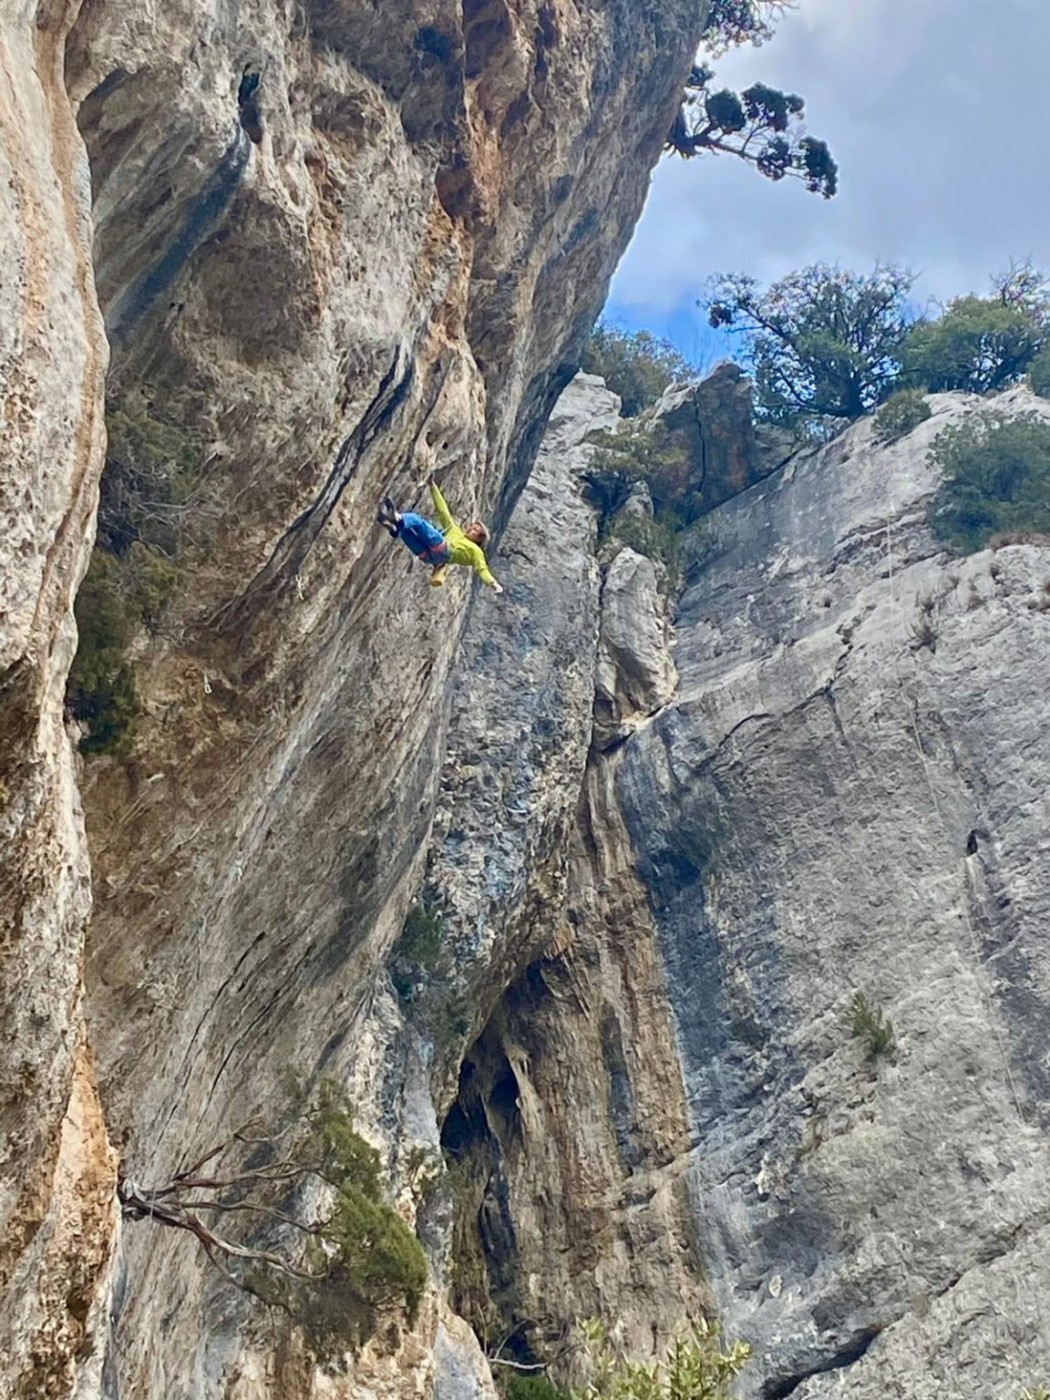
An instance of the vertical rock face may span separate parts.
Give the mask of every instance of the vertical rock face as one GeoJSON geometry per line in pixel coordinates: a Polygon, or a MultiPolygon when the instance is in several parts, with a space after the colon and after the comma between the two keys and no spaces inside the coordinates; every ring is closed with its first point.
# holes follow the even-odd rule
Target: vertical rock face
{"type": "MultiPolygon", "coordinates": [[[[706,5],[439,5],[176,5],[140,12],[103,0],[82,10],[13,11],[3,37],[4,242],[14,273],[1,290],[4,406],[3,726],[4,915],[17,974],[7,985],[4,1206],[10,1220],[4,1281],[25,1310],[4,1312],[14,1350],[25,1355],[37,1328],[63,1331],[47,1269],[69,1172],[114,1173],[87,1091],[97,1062],[108,1126],[129,1176],[149,1187],[256,1113],[281,1118],[285,1072],[351,1074],[379,969],[419,880],[441,772],[450,678],[469,582],[460,575],[441,594],[372,524],[380,495],[416,504],[425,472],[437,467],[457,515],[480,508],[501,527],[526,478],[541,430],[634,223],[706,14],[706,5]],[[161,629],[133,638],[129,653],[143,707],[130,760],[96,759],[82,773],[96,894],[86,968],[90,1052],[82,1046],[80,940],[88,906],[86,864],[61,698],[74,643],[70,606],[92,539],[106,351],[100,311],[112,351],[109,392],[181,427],[196,445],[208,539],[183,568],[161,629]],[[87,1164],[60,1124],[73,1087],[96,1156],[87,1164]],[[97,279],[88,263],[88,164],[97,279]]],[[[106,1386],[124,1396],[312,1394],[314,1368],[276,1356],[268,1329],[255,1326],[187,1241],[139,1224],[127,1231],[106,1386]]],[[[113,1223],[91,1186],[80,1195],[106,1246],[64,1293],[72,1319],[51,1368],[60,1389],[72,1350],[91,1357],[113,1223]]],[[[439,1311],[429,1309],[411,1363],[374,1362],[391,1395],[405,1375],[425,1376],[439,1311]]]]}
{"type": "MultiPolygon", "coordinates": [[[[647,562],[623,550],[607,569],[600,606],[594,737],[570,842],[569,878],[545,906],[551,940],[509,986],[468,1055],[443,1140],[469,1177],[457,1237],[461,1305],[482,1334],[507,1335],[519,1360],[557,1353],[570,1319],[593,1310],[618,1323],[630,1348],[647,1353],[687,1313],[706,1303],[756,1351],[740,1393],[755,1396],[1018,1396],[1050,1367],[1050,1340],[1040,1314],[1050,1222],[1043,1189],[1049,1160],[1042,1036],[1050,974],[1040,930],[1047,901],[1045,815],[1048,550],[1038,541],[951,560],[930,534],[925,511],[938,482],[925,457],[932,437],[978,402],[939,395],[931,420],[895,446],[877,445],[868,422],[716,510],[708,521],[716,552],[680,601],[674,667],[655,642],[649,589],[624,587],[647,562]],[[850,1027],[855,992],[891,1021],[896,1047],[874,1059],[850,1027]],[[609,743],[610,703],[635,716],[609,743]]],[[[1019,390],[996,405],[1009,413],[1047,410],[1019,390]]],[[[444,844],[436,862],[467,870],[470,849],[444,844]]]]}
{"type": "Polygon", "coordinates": [[[583,440],[591,429],[612,427],[619,402],[594,380],[580,375],[558,402],[532,479],[505,538],[510,609],[491,623],[476,615],[464,647],[443,789],[451,800],[436,824],[428,877],[475,1010],[454,1099],[444,1114],[442,1141],[458,1190],[453,1300],[490,1344],[507,1335],[510,1355],[527,1361],[558,1351],[574,1318],[603,1311],[616,1318],[631,1346],[646,1348],[704,1302],[686,1177],[688,1128],[655,932],[613,797],[619,753],[592,746],[595,681],[629,731],[674,688],[667,628],[651,562],[624,549],[598,583],[595,517],[580,495],[590,450],[583,440]]]}
{"type": "MultiPolygon", "coordinates": [[[[897,446],[878,449],[864,423],[815,456],[723,506],[712,519],[721,552],[683,598],[678,620],[679,687],[673,703],[629,743],[616,790],[658,925],[695,1143],[691,1171],[705,1267],[728,1327],[756,1345],[750,1393],[883,1396],[890,1375],[907,1395],[1013,1395],[1046,1372],[1050,1343],[1021,1295],[1047,1287],[1035,1257],[1046,1248],[1046,1089],[1039,1037],[1050,971],[1040,930],[1047,901],[1045,684],[1049,639],[1041,593],[1050,575],[1050,553],[1035,543],[951,561],[930,536],[923,509],[937,483],[924,455],[932,435],[971,406],[942,396],[930,421],[897,446]],[[858,990],[893,1020],[896,1054],[869,1064],[850,1030],[850,1000],[858,990]]],[[[1026,410],[1037,402],[1019,392],[1003,406],[1026,410]]]]}
{"type": "Polygon", "coordinates": [[[76,7],[0,6],[0,239],[4,264],[0,292],[0,951],[0,1392],[37,1396],[65,1395],[82,1372],[91,1370],[99,1283],[106,1271],[114,1228],[114,1173],[83,1033],[81,985],[83,936],[90,900],[80,804],[62,718],[64,679],[75,643],[71,601],[90,548],[101,451],[102,384],[107,355],[92,283],[86,166],[63,85],[63,44],[76,7]]]}

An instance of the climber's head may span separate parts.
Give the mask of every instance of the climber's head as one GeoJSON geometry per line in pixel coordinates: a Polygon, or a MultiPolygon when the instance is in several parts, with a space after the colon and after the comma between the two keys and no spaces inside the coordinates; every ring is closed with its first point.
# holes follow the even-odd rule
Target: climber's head
{"type": "Polygon", "coordinates": [[[487,528],[483,522],[479,521],[474,521],[465,529],[464,533],[467,538],[474,543],[484,548],[488,544],[490,536],[487,528]]]}

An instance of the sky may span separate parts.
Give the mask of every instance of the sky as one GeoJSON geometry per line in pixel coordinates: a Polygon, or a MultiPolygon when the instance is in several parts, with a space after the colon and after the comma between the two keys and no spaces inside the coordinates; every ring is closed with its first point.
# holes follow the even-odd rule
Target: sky
{"type": "Polygon", "coordinates": [[[869,272],[877,262],[900,262],[920,274],[913,295],[920,304],[972,292],[986,294],[990,275],[1027,256],[1050,270],[1050,0],[799,0],[798,9],[780,20],[775,37],[762,47],[742,47],[714,62],[718,86],[745,87],[756,80],[802,94],[806,102],[806,130],[827,141],[839,166],[839,194],[829,202],[790,179],[774,184],[732,156],[711,155],[688,161],[665,155],[653,174],[647,206],[613,281],[604,319],[631,329],[644,328],[667,337],[692,361],[706,367],[731,349],[723,333],[710,332],[696,303],[712,273],[746,271],[764,283],[818,260],[869,272]]]}

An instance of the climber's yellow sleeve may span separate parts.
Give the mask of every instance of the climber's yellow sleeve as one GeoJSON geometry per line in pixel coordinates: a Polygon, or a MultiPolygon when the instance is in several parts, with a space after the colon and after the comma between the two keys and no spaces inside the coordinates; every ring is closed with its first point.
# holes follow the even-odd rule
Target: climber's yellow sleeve
{"type": "Polygon", "coordinates": [[[496,581],[488,567],[486,557],[482,549],[471,541],[464,541],[471,552],[471,566],[483,583],[490,587],[495,586],[496,581]]]}
{"type": "Polygon", "coordinates": [[[433,504],[441,526],[443,530],[448,530],[454,527],[455,523],[441,492],[436,484],[432,480],[430,488],[433,504]]]}

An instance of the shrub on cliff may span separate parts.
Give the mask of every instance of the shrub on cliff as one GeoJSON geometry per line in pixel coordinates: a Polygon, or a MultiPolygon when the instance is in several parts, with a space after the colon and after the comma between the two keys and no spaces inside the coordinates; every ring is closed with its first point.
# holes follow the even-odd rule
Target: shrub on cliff
{"type": "Polygon", "coordinates": [[[107,753],[125,758],[130,750],[139,704],[133,671],[126,658],[126,648],[139,629],[159,629],[185,566],[204,552],[216,510],[203,481],[200,446],[188,428],[160,414],[147,391],[139,388],[107,406],[107,457],[101,483],[96,547],[74,606],[80,635],[66,696],[72,714],[88,729],[79,746],[85,754],[107,753]]]}
{"type": "Polygon", "coordinates": [[[558,1387],[542,1375],[515,1375],[508,1378],[504,1385],[504,1394],[507,1400],[573,1400],[572,1393],[558,1387]]]}
{"type": "Polygon", "coordinates": [[[859,990],[853,996],[850,1006],[850,1027],[852,1035],[863,1042],[866,1058],[873,1062],[879,1058],[892,1056],[896,1048],[895,1038],[891,1020],[859,990]]]}
{"type": "Polygon", "coordinates": [[[128,755],[140,706],[133,672],[125,657],[124,650],[137,621],[118,578],[118,563],[102,551],[95,550],[75,601],[75,614],[79,631],[79,645],[68,676],[66,699],[70,712],[86,729],[78,747],[86,754],[110,753],[120,758],[128,755]]]}
{"type": "Polygon", "coordinates": [[[935,440],[929,460],[945,474],[943,483],[934,500],[931,517],[934,530],[954,547],[966,552],[982,548],[993,535],[1003,532],[1027,534],[1050,534],[1050,425],[1034,414],[1011,416],[985,411],[941,432],[935,440]]]}
{"type": "Polygon", "coordinates": [[[592,331],[584,348],[580,367],[584,372],[601,376],[609,389],[621,397],[621,411],[624,417],[633,417],[655,402],[672,382],[690,378],[695,371],[669,341],[658,338],[646,331],[630,332],[599,322],[592,331]]]}
{"type": "Polygon", "coordinates": [[[931,417],[931,411],[923,393],[914,389],[904,389],[893,393],[875,414],[875,435],[881,442],[890,443],[898,441],[931,417]]]}
{"type": "Polygon", "coordinates": [[[753,365],[757,408],[762,418],[789,426],[808,423],[821,432],[838,421],[858,418],[878,404],[898,373],[902,349],[911,320],[906,301],[915,275],[896,266],[878,266],[871,274],[857,274],[817,263],[789,275],[762,292],[754,278],[737,273],[714,278],[706,303],[711,324],[741,333],[747,360],[753,365]]]}
{"type": "Polygon", "coordinates": [[[574,1400],[727,1400],[730,1384],[747,1363],[751,1353],[747,1343],[737,1342],[723,1350],[717,1325],[701,1318],[672,1343],[662,1361],[648,1364],[631,1360],[618,1354],[611,1345],[601,1323],[592,1320],[581,1325],[593,1378],[582,1391],[574,1392],[574,1400]]]}

